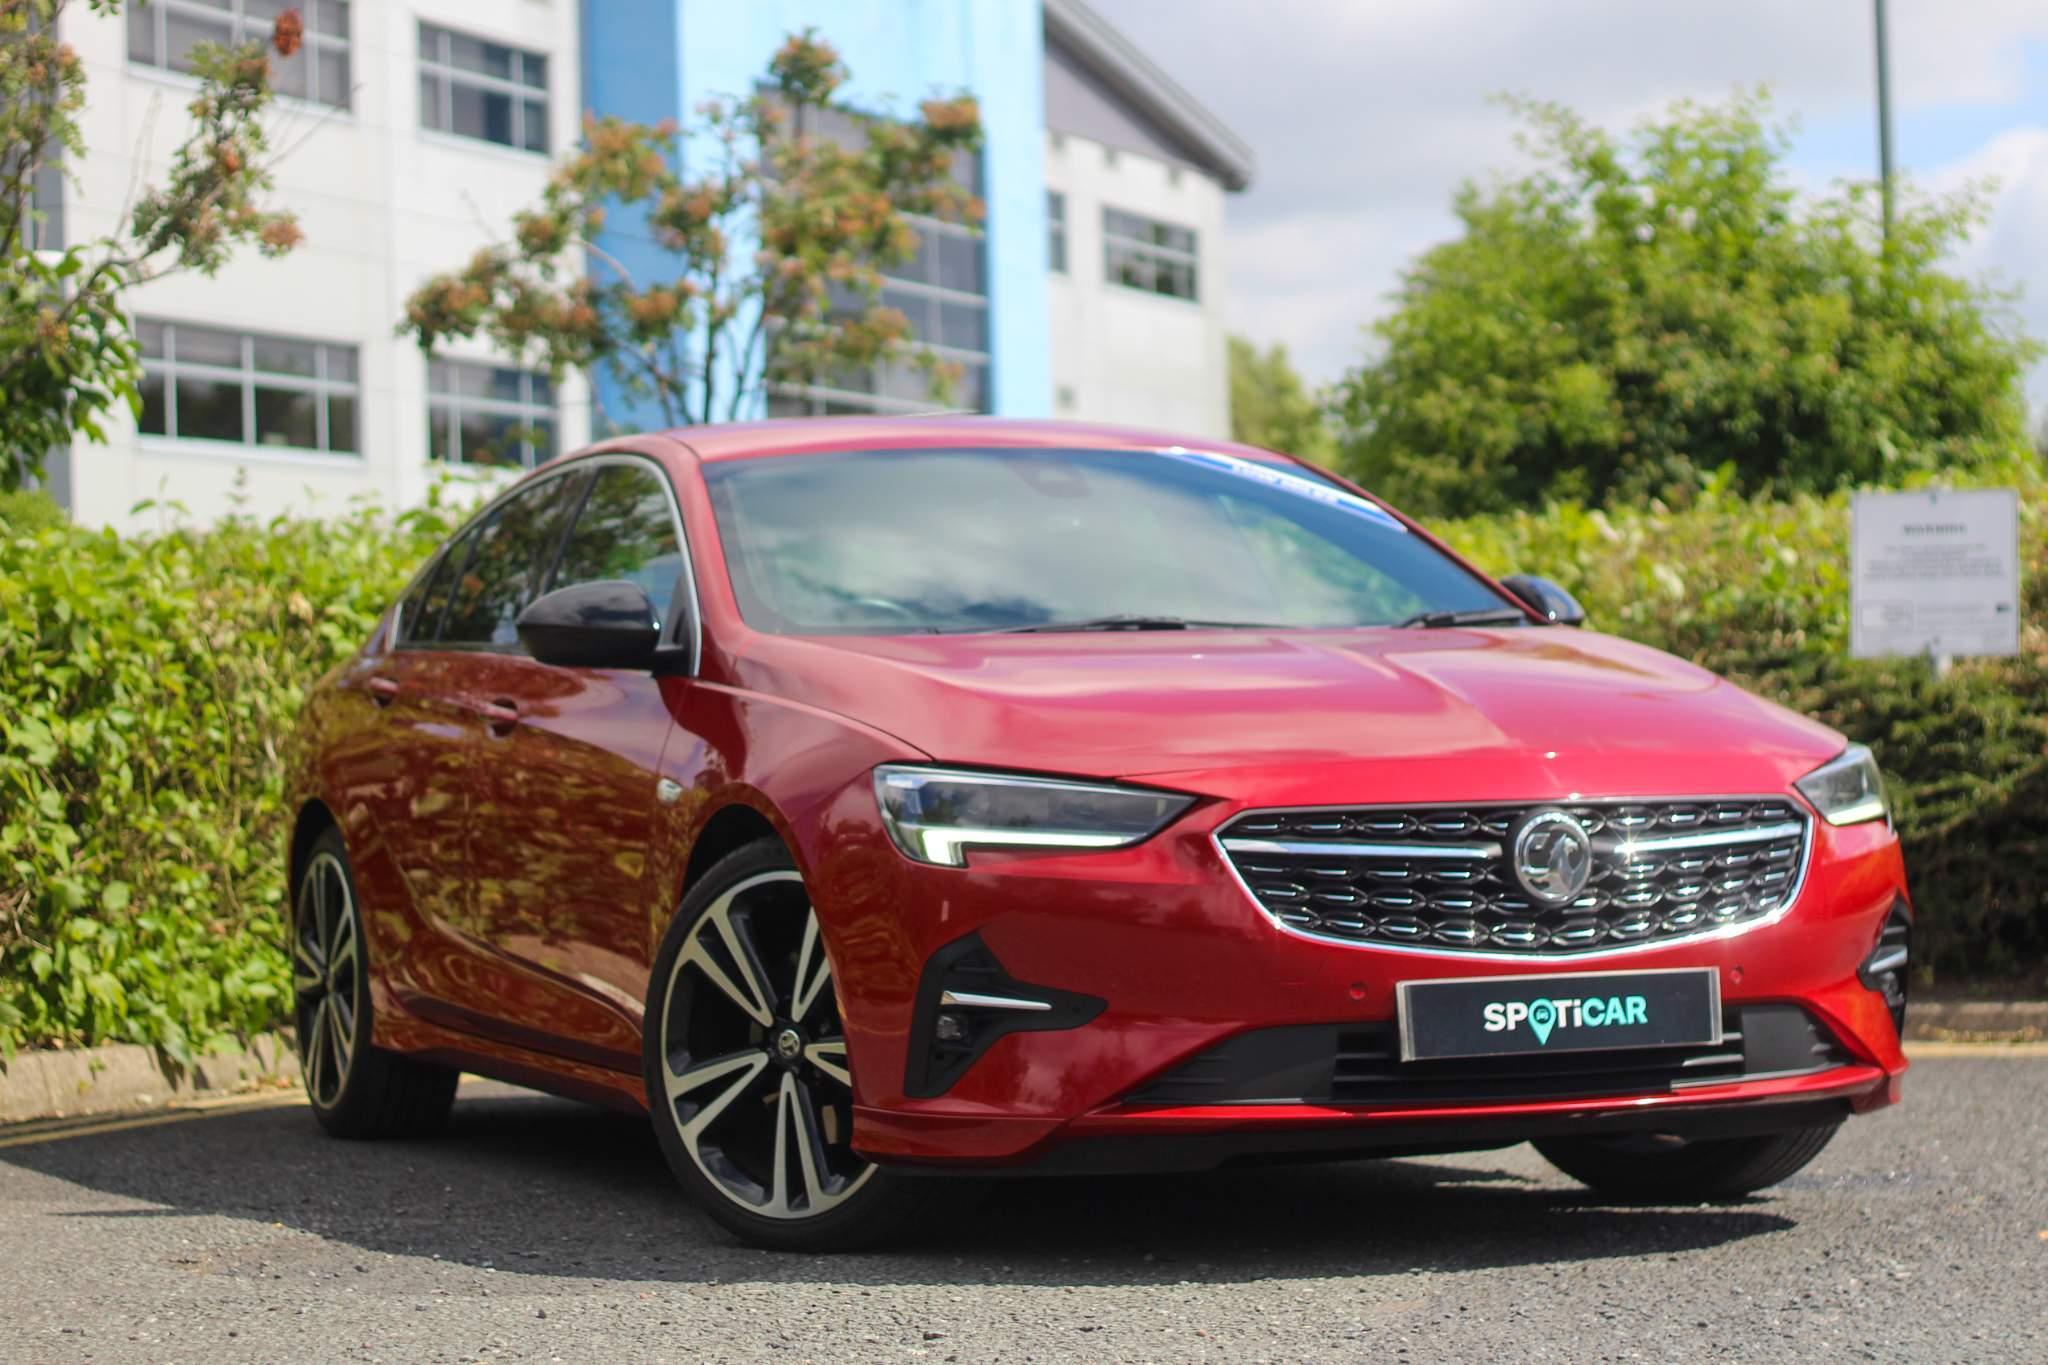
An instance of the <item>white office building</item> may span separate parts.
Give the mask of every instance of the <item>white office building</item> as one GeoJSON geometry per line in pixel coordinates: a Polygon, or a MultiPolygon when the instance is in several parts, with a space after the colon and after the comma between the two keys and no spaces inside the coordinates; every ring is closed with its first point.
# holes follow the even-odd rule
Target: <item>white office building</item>
{"type": "MultiPolygon", "coordinates": [[[[551,383],[473,343],[430,358],[396,331],[406,297],[427,277],[460,265],[540,197],[555,158],[576,142],[585,108],[642,118],[652,86],[678,117],[762,62],[780,34],[811,24],[897,96],[965,86],[984,98],[989,218],[970,273],[978,291],[956,299],[940,279],[925,292],[979,321],[974,402],[1000,415],[1082,417],[1222,435],[1229,429],[1221,293],[1225,197],[1250,177],[1248,149],[1079,0],[1043,0],[1042,25],[988,0],[955,0],[959,54],[939,42],[903,45],[900,0],[778,0],[764,12],[703,9],[687,0],[150,0],[112,18],[70,6],[63,35],[87,66],[86,154],[38,188],[53,235],[81,241],[116,232],[141,186],[162,181],[188,122],[193,44],[263,39],[286,7],[304,18],[303,50],[274,64],[280,96],[267,125],[279,156],[270,203],[298,214],[305,243],[279,260],[240,250],[214,278],[182,273],[132,290],[126,299],[146,356],[142,414],[112,413],[108,445],[81,441],[53,458],[46,483],[79,521],[145,529],[221,515],[335,511],[356,499],[411,506],[451,468],[489,482],[585,442],[601,425],[591,387],[581,375],[551,383]],[[1004,31],[1001,62],[969,40],[975,25],[1004,31]],[[1010,50],[1043,68],[1043,84],[1020,77],[1010,50]]],[[[830,411],[902,408],[880,393],[835,395],[830,411]]]]}
{"type": "Polygon", "coordinates": [[[1228,193],[1245,189],[1254,168],[1250,149],[1105,21],[1077,0],[1044,0],[1046,165],[1050,246],[1050,324],[1055,415],[1177,430],[1220,438],[1230,434],[1226,330],[1223,312],[1225,203],[1228,193]]]}

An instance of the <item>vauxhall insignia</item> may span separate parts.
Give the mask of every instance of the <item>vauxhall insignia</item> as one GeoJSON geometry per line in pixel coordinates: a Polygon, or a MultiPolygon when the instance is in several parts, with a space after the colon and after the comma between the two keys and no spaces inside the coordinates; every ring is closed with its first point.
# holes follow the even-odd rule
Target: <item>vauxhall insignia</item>
{"type": "Polygon", "coordinates": [[[1512,850],[1513,868],[1518,881],[1531,897],[1547,905],[1560,905],[1576,899],[1584,890],[1591,876],[1593,861],[1591,840],[1583,825],[1569,813],[1557,810],[1538,811],[1524,822],[1514,838],[1512,850]]]}

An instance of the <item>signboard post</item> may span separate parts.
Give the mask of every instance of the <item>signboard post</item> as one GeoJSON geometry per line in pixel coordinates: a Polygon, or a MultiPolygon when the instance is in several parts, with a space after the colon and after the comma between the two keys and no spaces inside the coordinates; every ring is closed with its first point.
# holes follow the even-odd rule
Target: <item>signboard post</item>
{"type": "Polygon", "coordinates": [[[1912,492],[1857,493],[1852,506],[1851,655],[1860,658],[1925,654],[1940,675],[1955,655],[2015,655],[2019,648],[2018,497],[2013,489],[1955,491],[1929,488],[1912,492]]]}

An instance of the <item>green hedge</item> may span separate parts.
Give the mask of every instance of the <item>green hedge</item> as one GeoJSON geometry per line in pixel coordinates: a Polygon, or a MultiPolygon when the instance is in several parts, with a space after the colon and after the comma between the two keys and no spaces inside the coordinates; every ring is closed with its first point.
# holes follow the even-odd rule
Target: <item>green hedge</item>
{"type": "MultiPolygon", "coordinates": [[[[0,1048],[123,1040],[153,1044],[180,1060],[212,1042],[279,1023],[290,991],[282,944],[281,750],[306,687],[358,643],[412,566],[448,529],[438,505],[393,521],[363,509],[329,521],[231,522],[206,532],[124,537],[72,528],[36,498],[0,498],[0,1048]]],[[[2023,508],[2029,626],[2021,659],[1965,662],[1937,683],[1918,662],[1852,663],[1845,656],[1847,512],[1842,498],[1755,504],[1711,493],[1685,511],[1561,509],[1445,525],[1448,539],[1492,570],[1544,572],[1580,595],[1597,626],[1691,657],[1874,745],[1892,783],[1923,921],[1924,964],[1944,976],[2036,970],[2048,960],[2048,497],[2031,491],[2023,508]]]]}
{"type": "Polygon", "coordinates": [[[308,684],[358,645],[412,567],[448,529],[436,506],[394,522],[363,509],[331,521],[230,522],[206,532],[128,538],[71,527],[39,496],[0,497],[0,1054],[28,1045],[130,1041],[155,1045],[180,1063],[210,1042],[275,1026],[288,1006],[289,974],[282,948],[282,749],[308,684]]]}

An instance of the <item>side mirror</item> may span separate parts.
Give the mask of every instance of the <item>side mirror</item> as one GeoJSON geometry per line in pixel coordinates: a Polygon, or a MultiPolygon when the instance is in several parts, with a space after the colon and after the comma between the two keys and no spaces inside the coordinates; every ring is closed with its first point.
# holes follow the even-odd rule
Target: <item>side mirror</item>
{"type": "Polygon", "coordinates": [[[643,589],[633,583],[615,580],[577,584],[543,595],[524,608],[515,624],[520,641],[537,661],[558,666],[628,669],[650,668],[655,661],[660,632],[653,604],[643,589]]]}
{"type": "Polygon", "coordinates": [[[1535,575],[1517,574],[1501,580],[1503,586],[1551,623],[1575,627],[1583,626],[1587,617],[1584,610],[1571,594],[1553,581],[1535,575]]]}

